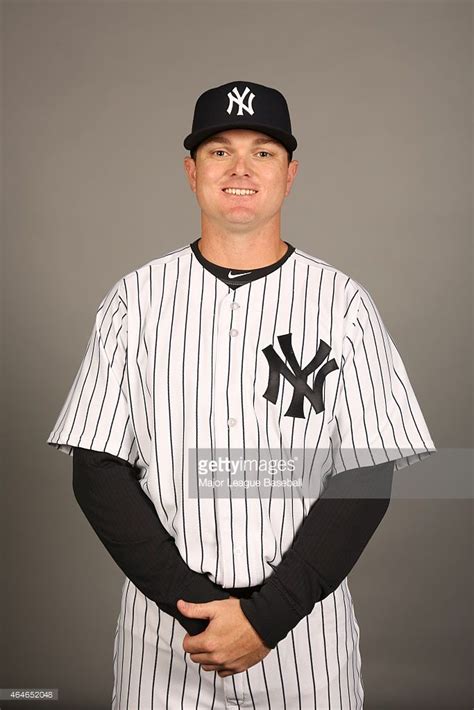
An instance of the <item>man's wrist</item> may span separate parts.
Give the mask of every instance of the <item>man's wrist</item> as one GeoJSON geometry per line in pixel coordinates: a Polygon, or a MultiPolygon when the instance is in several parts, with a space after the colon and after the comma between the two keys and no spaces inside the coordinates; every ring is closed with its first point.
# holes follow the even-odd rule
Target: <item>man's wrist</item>
{"type": "Polygon", "coordinates": [[[271,576],[262,587],[260,591],[254,594],[249,598],[240,598],[240,605],[243,613],[267,647],[274,648],[302,618],[302,614],[296,608],[275,579],[271,576]]]}
{"type": "Polygon", "coordinates": [[[204,574],[192,571],[188,573],[182,585],[176,585],[176,589],[175,594],[177,603],[180,598],[193,603],[205,603],[211,601],[229,599],[229,593],[221,587],[213,582],[204,574]]]}
{"type": "Polygon", "coordinates": [[[241,599],[241,607],[243,612],[256,631],[270,648],[274,648],[277,642],[283,639],[297,624],[303,618],[310,613],[316,603],[326,596],[330,587],[300,556],[294,548],[289,548],[273,574],[264,583],[259,591],[252,594],[249,599],[241,599]],[[298,581],[298,596],[294,595],[295,580],[298,581]]]}
{"type": "Polygon", "coordinates": [[[217,600],[228,599],[230,595],[204,575],[193,571],[188,572],[182,584],[176,583],[175,585],[174,600],[173,604],[168,606],[160,605],[163,610],[175,617],[190,635],[196,635],[205,631],[209,623],[207,619],[190,618],[183,615],[177,608],[177,602],[179,598],[194,603],[204,603],[217,600]]]}

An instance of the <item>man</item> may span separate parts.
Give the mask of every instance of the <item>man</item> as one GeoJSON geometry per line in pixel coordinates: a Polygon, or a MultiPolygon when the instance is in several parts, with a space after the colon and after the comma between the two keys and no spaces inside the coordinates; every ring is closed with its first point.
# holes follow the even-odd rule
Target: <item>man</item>
{"type": "Polygon", "coordinates": [[[400,356],[368,291],[354,279],[281,238],[281,207],[292,188],[298,166],[287,103],[280,91],[252,82],[236,81],[205,91],[196,102],[192,130],[183,143],[192,155],[184,159],[186,174],[201,211],[201,236],[123,276],[99,303],[86,355],[47,443],[73,456],[75,495],[103,543],[126,574],[115,638],[113,710],[128,708],[363,708],[359,630],[346,577],[387,510],[393,472],[436,451],[400,356]],[[239,462],[277,463],[269,476],[260,468],[254,481],[271,481],[267,488],[234,485],[252,483],[239,462]],[[226,466],[201,468],[202,461],[226,466]]]}

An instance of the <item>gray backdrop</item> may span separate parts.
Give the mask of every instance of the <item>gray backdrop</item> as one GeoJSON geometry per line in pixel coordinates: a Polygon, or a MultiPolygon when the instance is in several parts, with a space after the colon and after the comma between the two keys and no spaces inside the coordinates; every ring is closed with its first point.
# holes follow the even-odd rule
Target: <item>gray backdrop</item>
{"type": "MultiPolygon", "coordinates": [[[[2,653],[1,688],[59,688],[60,702],[40,705],[70,710],[111,707],[113,641],[123,575],[104,549],[72,496],[70,459],[45,444],[80,363],[99,301],[117,278],[154,258],[199,236],[199,209],[185,178],[183,138],[190,130],[195,99],[204,89],[239,78],[278,87],[288,98],[300,165],[294,188],[283,209],[282,238],[340,268],[365,285],[372,294],[399,349],[439,454],[444,447],[472,447],[472,4],[468,2],[204,2],[20,1],[2,2],[3,321],[2,326],[2,431],[5,449],[2,482],[2,653]]],[[[472,708],[472,499],[458,500],[395,500],[349,578],[361,632],[362,666],[367,710],[472,708]]],[[[0,708],[39,707],[38,703],[1,702],[0,708]]],[[[432,457],[416,466],[431,467],[432,457]]]]}

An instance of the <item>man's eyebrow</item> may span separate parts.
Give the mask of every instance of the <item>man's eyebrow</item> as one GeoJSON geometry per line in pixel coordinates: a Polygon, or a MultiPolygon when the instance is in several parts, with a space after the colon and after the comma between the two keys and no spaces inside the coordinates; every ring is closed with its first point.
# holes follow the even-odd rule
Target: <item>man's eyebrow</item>
{"type": "MultiPolygon", "coordinates": [[[[217,143],[225,144],[230,145],[232,141],[225,136],[215,135],[203,141],[204,144],[217,143]]],[[[279,142],[269,137],[259,137],[261,138],[256,138],[253,142],[254,145],[258,145],[271,143],[277,145],[279,142]]]]}

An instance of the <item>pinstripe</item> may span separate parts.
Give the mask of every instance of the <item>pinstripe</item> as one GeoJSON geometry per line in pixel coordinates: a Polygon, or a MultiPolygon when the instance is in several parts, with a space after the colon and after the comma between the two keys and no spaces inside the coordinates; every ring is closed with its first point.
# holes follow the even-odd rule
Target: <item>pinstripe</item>
{"type": "MultiPolygon", "coordinates": [[[[159,647],[158,643],[154,643],[155,650],[155,654],[153,672],[152,686],[151,699],[151,710],[155,710],[155,699],[156,695],[155,691],[156,685],[156,674],[158,659],[158,653],[159,647]]],[[[161,610],[157,609],[157,620],[156,639],[160,638],[160,630],[161,616],[160,611],[161,610]]],[[[116,710],[113,707],[112,710],[116,710]]]]}
{"type": "MultiPolygon", "coordinates": [[[[168,415],[169,449],[171,457],[171,465],[173,472],[175,469],[175,454],[175,447],[173,441],[173,420],[171,412],[172,399],[171,394],[171,364],[172,360],[171,355],[172,344],[175,333],[174,327],[174,321],[176,309],[176,298],[178,290],[179,280],[179,272],[180,260],[176,260],[176,275],[173,294],[171,321],[171,325],[169,333],[168,342],[169,342],[167,364],[167,389],[168,415]]],[[[174,524],[175,516],[178,511],[176,484],[175,476],[172,476],[172,482],[174,501],[174,508],[175,514],[171,522],[174,531],[174,535],[177,535],[177,530],[174,524]]],[[[183,533],[183,541],[186,550],[186,537],[183,533]]],[[[188,559],[186,554],[185,560],[188,559]]]]}
{"type": "MultiPolygon", "coordinates": [[[[204,273],[202,270],[201,277],[201,296],[199,310],[199,334],[197,348],[196,347],[197,359],[196,390],[195,395],[196,400],[195,413],[195,440],[199,441],[199,389],[200,385],[199,374],[200,367],[201,343],[202,306],[203,299],[204,273]]],[[[204,547],[202,535],[201,515],[201,511],[199,489],[198,492],[197,500],[198,512],[199,535],[201,551],[200,572],[203,573],[204,569],[204,547]]],[[[183,392],[184,390],[184,381],[183,383],[183,392]]]]}
{"type": "MultiPolygon", "coordinates": [[[[119,706],[122,699],[122,695],[124,672],[125,645],[125,625],[121,630],[121,638],[122,642],[120,658],[120,681],[119,706]]],[[[127,609],[126,604],[123,608],[123,613],[124,625],[126,620],[127,609]]],[[[126,587],[125,596],[125,601],[127,601],[127,596],[131,585],[127,583],[126,587]]]]}
{"type": "MultiPolygon", "coordinates": [[[[153,360],[153,411],[156,412],[158,408],[158,399],[156,390],[157,372],[157,361],[158,349],[156,345],[159,337],[159,327],[161,322],[161,318],[166,282],[166,271],[167,265],[165,262],[163,270],[162,285],[159,309],[156,323],[154,349],[153,360]]],[[[161,479],[160,472],[158,467],[156,479],[157,490],[159,502],[159,508],[162,515],[168,519],[168,514],[164,504],[163,495],[161,488],[161,479]]],[[[154,448],[154,453],[155,461],[159,461],[158,441],[156,436],[153,440],[154,448]]]]}
{"type": "Polygon", "coordinates": [[[147,624],[148,602],[147,598],[145,598],[145,609],[143,617],[143,630],[141,642],[141,650],[140,667],[140,671],[138,683],[138,705],[140,705],[142,687],[143,667],[144,663],[145,645],[145,637],[147,624]]]}
{"type": "Polygon", "coordinates": [[[138,590],[135,589],[134,599],[132,609],[132,613],[130,633],[130,658],[128,675],[127,690],[127,706],[129,706],[130,691],[132,680],[132,668],[134,657],[134,641],[135,619],[135,610],[136,598],[138,590]]]}
{"type": "Polygon", "coordinates": [[[359,628],[355,617],[352,599],[351,600],[351,607],[352,611],[351,618],[351,624],[353,628],[355,637],[354,647],[355,651],[353,656],[353,660],[355,665],[355,673],[357,677],[356,692],[362,708],[363,697],[362,686],[362,680],[360,659],[359,644],[359,628]]]}
{"type": "Polygon", "coordinates": [[[334,602],[334,606],[335,624],[336,632],[335,636],[336,640],[336,653],[338,669],[339,696],[339,701],[341,707],[343,703],[342,699],[341,678],[341,670],[339,656],[339,645],[338,622],[338,618],[336,602],[334,595],[332,594],[331,596],[334,602]]]}
{"type": "MultiPolygon", "coordinates": [[[[257,354],[260,349],[260,341],[262,329],[262,323],[263,315],[266,303],[266,297],[267,279],[264,277],[263,290],[261,301],[261,307],[257,338],[254,356],[252,394],[252,405],[255,409],[256,388],[257,354]]],[[[259,526],[260,535],[258,539],[263,539],[264,523],[263,512],[263,508],[260,490],[258,490],[260,519],[260,528],[259,526]]],[[[256,446],[258,458],[260,457],[261,445],[260,422],[257,418],[256,427],[256,446]]],[[[265,564],[263,547],[261,547],[260,554],[260,559],[262,567],[260,576],[256,571],[257,576],[261,578],[265,578],[265,564]]],[[[250,283],[249,294],[249,306],[251,302],[252,290],[252,283],[250,283]]]]}
{"type": "MultiPolygon", "coordinates": [[[[186,659],[186,653],[184,650],[182,656],[184,663],[184,671],[182,687],[181,698],[180,703],[181,701],[181,708],[185,707],[184,706],[184,701],[186,684],[188,668],[187,665],[188,665],[186,659]]],[[[196,701],[196,705],[198,704],[198,700],[199,696],[198,694],[196,701]]]]}
{"type": "MultiPolygon", "coordinates": [[[[214,294],[211,339],[212,346],[211,351],[210,364],[211,368],[209,376],[210,386],[209,426],[209,440],[211,455],[215,456],[215,419],[213,416],[214,386],[214,378],[211,376],[214,371],[214,349],[216,322],[217,294],[217,279],[214,283],[214,294]]],[[[218,501],[216,498],[215,491],[213,488],[213,499],[215,546],[215,565],[213,573],[215,578],[217,578],[220,561],[220,549],[218,529],[218,501]]],[[[212,558],[211,550],[210,554],[212,558]]]]}
{"type": "MultiPolygon", "coordinates": [[[[184,559],[189,565],[189,555],[187,539],[187,532],[188,526],[186,522],[185,487],[185,455],[186,433],[186,398],[185,391],[186,369],[186,359],[189,352],[195,353],[188,346],[188,338],[187,329],[189,310],[189,302],[191,286],[192,266],[193,262],[189,259],[188,270],[184,326],[182,356],[181,381],[181,429],[182,433],[181,440],[181,480],[180,484],[181,496],[181,502],[180,507],[176,506],[176,516],[181,510],[182,518],[182,531],[184,547],[184,559]]],[[[201,519],[199,514],[199,531],[202,545],[201,519]]],[[[199,491],[198,489],[197,498],[198,510],[199,508],[199,491]]]]}
{"type": "MultiPolygon", "coordinates": [[[[304,349],[306,326],[307,297],[308,291],[308,266],[306,272],[304,296],[304,301],[302,323],[301,327],[302,331],[301,348],[299,358],[299,362],[304,366],[304,349]]],[[[293,488],[290,488],[292,513],[291,520],[293,533],[293,538],[296,533],[295,525],[294,502],[294,495],[293,488]]],[[[293,420],[291,430],[290,446],[289,447],[290,457],[293,453],[293,445],[295,433],[295,420],[293,420]]],[[[299,498],[302,504],[302,513],[303,517],[305,512],[303,497],[301,495],[299,498]]],[[[296,266],[296,261],[294,264],[294,270],[296,266]]],[[[293,476],[291,472],[291,477],[293,480],[293,476]]],[[[305,431],[306,433],[306,426],[305,431]]]]}
{"type": "Polygon", "coordinates": [[[309,619],[308,615],[304,619],[306,627],[307,639],[309,655],[309,666],[311,673],[311,677],[313,694],[312,699],[314,708],[317,709],[316,690],[315,670],[315,666],[311,644],[311,639],[309,619]]]}
{"type": "MultiPolygon", "coordinates": [[[[282,271],[279,269],[278,288],[277,297],[275,303],[275,312],[272,333],[272,342],[274,342],[276,334],[278,310],[278,306],[280,302],[281,290],[282,271]]],[[[267,443],[268,449],[271,453],[269,420],[269,404],[267,399],[266,404],[266,420],[266,427],[267,443]]],[[[272,563],[275,559],[277,554],[277,546],[278,542],[276,536],[274,541],[275,551],[273,556],[271,559],[272,563]]],[[[272,495],[272,489],[270,489],[268,507],[270,516],[271,513],[272,495]]],[[[280,425],[281,415],[281,405],[280,407],[280,416],[278,422],[280,425]]]]}
{"type": "MultiPolygon", "coordinates": [[[[145,390],[143,378],[143,366],[141,366],[139,359],[139,353],[140,341],[137,341],[135,352],[135,362],[136,370],[139,376],[142,400],[141,401],[142,408],[145,414],[146,426],[148,435],[150,441],[152,437],[152,434],[149,420],[150,416],[146,402],[145,390]]],[[[139,330],[142,331],[142,311],[140,301],[141,297],[140,294],[138,274],[139,273],[135,272],[136,279],[137,299],[137,306],[139,330]]],[[[147,353],[145,337],[142,342],[147,353]]]]}
{"type": "MultiPolygon", "coordinates": [[[[226,417],[228,421],[230,416],[229,407],[229,385],[231,369],[231,355],[232,349],[229,342],[228,348],[227,363],[227,378],[225,394],[226,396],[226,417]]],[[[234,546],[233,523],[234,519],[232,501],[232,489],[229,489],[229,494],[228,498],[230,510],[230,528],[231,550],[234,550],[234,546]]],[[[230,557],[232,564],[232,580],[229,586],[232,587],[236,587],[235,560],[233,553],[230,557]]],[[[229,456],[230,456],[230,450],[231,446],[230,437],[230,430],[228,427],[227,432],[227,444],[229,456]]],[[[233,310],[231,314],[230,326],[231,330],[233,326],[234,313],[233,310]]],[[[228,287],[228,295],[232,290],[228,287]]],[[[230,472],[229,474],[229,482],[230,480],[230,472]]]]}
{"type": "MultiPolygon", "coordinates": [[[[167,685],[166,692],[166,705],[168,708],[170,699],[169,697],[170,691],[170,685],[171,675],[173,664],[173,657],[174,653],[173,646],[173,639],[175,628],[176,621],[173,617],[171,624],[172,623],[170,643],[170,659],[169,664],[167,685]]],[[[199,694],[199,685],[198,687],[198,696],[199,694]]],[[[185,682],[183,678],[183,686],[185,682]]]]}
{"type": "MultiPolygon", "coordinates": [[[[315,335],[313,343],[314,350],[316,350],[319,342],[319,323],[321,307],[321,296],[323,280],[323,271],[321,271],[318,281],[317,314],[316,319],[315,335]]],[[[316,460],[316,453],[319,449],[319,446],[322,434],[322,422],[315,441],[308,477],[308,484],[311,490],[313,472],[316,460]]],[[[314,416],[315,412],[311,409],[309,413],[305,427],[303,439],[303,470],[306,474],[306,441],[308,428],[312,417],[314,416]]],[[[310,501],[303,500],[304,505],[303,512],[304,518],[309,513],[310,501]]],[[[327,466],[329,454],[329,450],[326,459],[323,463],[327,466]]],[[[332,308],[331,306],[331,333],[332,331],[332,308]]],[[[314,373],[313,384],[316,377],[316,373],[314,373]]]]}
{"type": "MultiPolygon", "coordinates": [[[[244,376],[247,371],[247,368],[244,369],[245,354],[251,352],[251,346],[246,346],[248,319],[249,321],[250,288],[249,291],[249,297],[246,308],[242,344],[240,358],[241,356],[240,378],[242,383],[244,376]]],[[[244,489],[246,507],[245,526],[245,534],[247,569],[248,574],[247,583],[248,586],[253,586],[252,575],[249,557],[249,541],[250,537],[248,508],[247,497],[247,489],[244,489]]],[[[245,420],[244,391],[241,387],[240,398],[242,429],[241,444],[244,457],[246,453],[245,424],[245,420]]],[[[244,471],[245,479],[246,476],[244,471]]]]}
{"type": "MultiPolygon", "coordinates": [[[[367,452],[375,464],[392,457],[396,470],[426,457],[435,449],[398,350],[368,290],[350,276],[297,248],[276,270],[234,289],[205,269],[188,244],[163,255],[119,278],[100,301],[81,364],[47,442],[70,456],[74,446],[92,447],[125,458],[139,469],[142,486],[187,564],[223,587],[243,587],[263,583],[278,565],[323,487],[326,478],[348,468],[349,459],[367,452]],[[229,497],[206,496],[199,489],[195,500],[185,494],[191,450],[197,463],[200,448],[248,453],[284,459],[302,449],[300,475],[311,487],[311,498],[296,488],[251,496],[245,487],[241,498],[229,490],[229,497]],[[291,334],[293,366],[310,363],[323,340],[337,366],[322,380],[315,371],[308,383],[321,387],[323,410],[318,412],[305,397],[302,418],[286,415],[295,387],[281,376],[275,404],[264,396],[270,370],[262,350],[271,344],[285,364],[291,363],[281,351],[278,336],[291,334]],[[237,328],[237,337],[230,337],[230,328],[237,328]]],[[[155,606],[125,577],[114,639],[112,710],[227,710],[231,707],[351,710],[362,708],[364,695],[359,645],[360,633],[347,580],[322,601],[259,663],[240,674],[222,678],[192,662],[181,646],[186,632],[176,620],[155,606]]]]}
{"type": "MultiPolygon", "coordinates": [[[[283,405],[285,394],[286,379],[283,377],[282,388],[282,395],[280,400],[278,425],[279,433],[278,435],[279,443],[280,456],[283,457],[283,443],[281,429],[282,425],[283,405]]],[[[295,278],[295,272],[296,262],[293,260],[290,291],[291,295],[287,330],[292,331],[292,319],[294,304],[295,278]]],[[[283,498],[283,513],[280,527],[279,546],[278,555],[280,559],[283,555],[283,537],[285,525],[288,518],[286,511],[287,496],[285,491],[283,498]]],[[[280,285],[282,280],[282,270],[280,270],[280,285]]],[[[272,499],[273,492],[273,488],[270,488],[271,497],[272,499]]],[[[281,477],[283,480],[283,472],[281,472],[281,477]]],[[[274,562],[275,558],[271,560],[274,562]]]]}
{"type": "Polygon", "coordinates": [[[349,705],[349,710],[352,710],[352,700],[350,691],[349,670],[349,661],[348,638],[347,608],[346,596],[345,592],[345,588],[343,585],[343,594],[344,616],[344,639],[346,655],[346,659],[345,663],[346,673],[345,675],[347,692],[349,705]]]}
{"type": "Polygon", "coordinates": [[[276,649],[277,662],[278,666],[278,676],[280,680],[281,686],[281,692],[282,696],[283,706],[286,710],[287,706],[285,688],[285,684],[284,675],[282,671],[282,667],[280,655],[280,649],[277,644],[276,649]]]}
{"type": "Polygon", "coordinates": [[[298,668],[297,657],[295,642],[295,636],[293,631],[291,629],[290,634],[294,659],[295,675],[297,686],[298,706],[301,710],[302,707],[302,703],[300,683],[299,676],[298,668]]]}
{"type": "MultiPolygon", "coordinates": [[[[112,663],[113,669],[114,674],[116,674],[116,668],[118,653],[118,646],[120,638],[120,629],[121,627],[120,616],[117,620],[114,638],[113,651],[113,659],[112,663]]],[[[113,709],[117,695],[117,685],[114,681],[112,692],[111,706],[113,709]]]]}
{"type": "Polygon", "coordinates": [[[326,637],[324,621],[324,610],[323,605],[320,605],[321,622],[322,632],[322,636],[324,647],[324,659],[326,678],[327,705],[327,707],[331,710],[330,684],[328,662],[328,651],[326,641],[326,637]]]}

